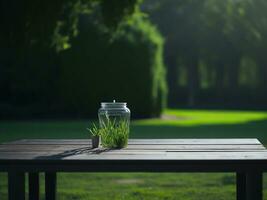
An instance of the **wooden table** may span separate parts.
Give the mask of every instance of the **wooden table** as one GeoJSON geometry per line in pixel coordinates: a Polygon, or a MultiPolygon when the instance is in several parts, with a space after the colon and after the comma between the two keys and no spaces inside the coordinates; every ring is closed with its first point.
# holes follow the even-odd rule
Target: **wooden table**
{"type": "Polygon", "coordinates": [[[91,149],[91,140],[20,140],[0,145],[0,171],[4,172],[8,172],[8,191],[10,200],[21,200],[25,199],[25,173],[29,173],[29,199],[34,200],[39,200],[39,172],[45,172],[46,200],[52,200],[56,198],[56,172],[235,172],[237,183],[237,200],[258,200],[262,199],[262,174],[267,168],[267,151],[261,143],[256,139],[131,139],[127,148],[114,150],[106,149],[91,149]]]}

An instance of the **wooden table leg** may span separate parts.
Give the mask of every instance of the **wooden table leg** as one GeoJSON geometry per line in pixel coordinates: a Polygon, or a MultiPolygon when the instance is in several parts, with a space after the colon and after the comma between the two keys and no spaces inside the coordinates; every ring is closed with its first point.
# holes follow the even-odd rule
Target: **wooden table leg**
{"type": "Polygon", "coordinates": [[[246,174],[244,173],[236,173],[236,196],[237,198],[235,199],[240,200],[245,200],[246,198],[246,174]]]}
{"type": "Polygon", "coordinates": [[[8,172],[8,199],[11,200],[25,200],[25,173],[23,172],[8,172]]]}
{"type": "Polygon", "coordinates": [[[45,192],[46,200],[55,200],[56,198],[56,172],[46,172],[45,175],[45,192]]]}
{"type": "Polygon", "coordinates": [[[262,195],[262,174],[263,173],[255,171],[257,172],[238,173],[236,175],[236,183],[237,187],[236,192],[237,196],[237,200],[262,200],[263,196],[262,195]]]}
{"type": "Polygon", "coordinates": [[[39,200],[39,174],[38,172],[36,173],[29,173],[29,200],[39,200]]]}
{"type": "Polygon", "coordinates": [[[262,173],[260,172],[250,172],[246,174],[246,196],[247,196],[246,200],[262,200],[263,197],[262,192],[262,173]]]}

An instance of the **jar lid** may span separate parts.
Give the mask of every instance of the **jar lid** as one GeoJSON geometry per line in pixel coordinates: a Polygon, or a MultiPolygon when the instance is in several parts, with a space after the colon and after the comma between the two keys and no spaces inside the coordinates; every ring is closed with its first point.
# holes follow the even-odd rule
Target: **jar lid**
{"type": "Polygon", "coordinates": [[[125,102],[116,102],[114,99],[113,102],[101,102],[101,107],[106,108],[117,108],[126,107],[127,103],[125,102]]]}

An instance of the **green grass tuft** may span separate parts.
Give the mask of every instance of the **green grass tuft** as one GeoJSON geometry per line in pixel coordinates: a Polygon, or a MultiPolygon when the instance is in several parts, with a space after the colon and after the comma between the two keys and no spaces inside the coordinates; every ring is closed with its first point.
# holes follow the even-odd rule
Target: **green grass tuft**
{"type": "Polygon", "coordinates": [[[127,146],[129,134],[129,122],[125,120],[115,121],[117,120],[107,120],[107,122],[102,124],[104,126],[99,129],[99,133],[101,140],[101,144],[103,147],[112,148],[122,148],[126,146],[127,146]]]}
{"type": "Polygon", "coordinates": [[[92,136],[95,137],[99,136],[101,139],[101,143],[102,147],[111,148],[122,148],[126,146],[127,146],[128,142],[129,132],[129,122],[126,120],[122,120],[116,121],[116,119],[112,120],[108,118],[107,118],[101,127],[97,127],[93,122],[93,127],[90,129],[88,129],[92,136]]]}

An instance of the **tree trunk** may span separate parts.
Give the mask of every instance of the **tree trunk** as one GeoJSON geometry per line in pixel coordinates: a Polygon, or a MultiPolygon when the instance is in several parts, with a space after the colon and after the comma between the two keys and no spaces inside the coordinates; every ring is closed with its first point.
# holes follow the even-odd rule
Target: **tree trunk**
{"type": "Polygon", "coordinates": [[[215,85],[216,95],[219,101],[221,98],[221,97],[224,93],[224,88],[225,72],[225,66],[223,61],[219,60],[220,61],[215,62],[215,67],[216,71],[214,72],[216,73],[215,78],[216,76],[215,85]]]}
{"type": "Polygon", "coordinates": [[[168,105],[175,106],[177,103],[177,99],[178,77],[178,73],[177,69],[178,67],[176,61],[177,58],[174,56],[166,56],[167,70],[167,79],[169,92],[168,93],[168,105]]]}
{"type": "Polygon", "coordinates": [[[240,63],[240,56],[236,56],[232,58],[228,64],[228,86],[229,92],[230,90],[232,94],[235,94],[238,88],[239,75],[240,63]]]}
{"type": "Polygon", "coordinates": [[[196,95],[199,89],[199,64],[198,57],[197,55],[193,55],[192,57],[187,59],[186,64],[187,62],[187,69],[188,74],[187,78],[188,94],[188,104],[191,108],[192,107],[196,104],[196,95]]]}
{"type": "Polygon", "coordinates": [[[267,84],[267,59],[266,61],[263,59],[258,59],[259,75],[259,87],[266,92],[267,84]]]}

